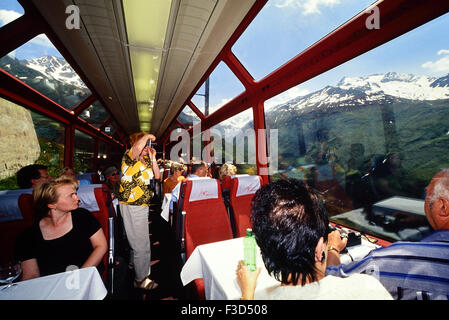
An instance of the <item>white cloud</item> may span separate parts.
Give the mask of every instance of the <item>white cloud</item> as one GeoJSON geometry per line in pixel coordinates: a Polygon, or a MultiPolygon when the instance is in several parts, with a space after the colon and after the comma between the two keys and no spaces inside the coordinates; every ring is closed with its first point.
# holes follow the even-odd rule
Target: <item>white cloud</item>
{"type": "Polygon", "coordinates": [[[437,54],[440,55],[445,54],[449,54],[449,50],[445,49],[441,49],[443,50],[439,50],[437,54]]]}
{"type": "Polygon", "coordinates": [[[310,93],[310,91],[306,89],[302,89],[297,86],[296,86],[270,99],[265,102],[265,107],[267,110],[270,109],[275,106],[286,102],[295,98],[299,96],[304,96],[310,93]]]}
{"type": "Polygon", "coordinates": [[[428,61],[422,64],[422,67],[436,73],[444,72],[449,72],[449,50],[445,49],[441,49],[443,50],[439,50],[437,54],[441,56],[441,55],[445,55],[443,57],[438,60],[434,61],[428,61]]]}
{"type": "Polygon", "coordinates": [[[341,0],[275,0],[274,5],[279,8],[283,8],[298,9],[302,10],[302,14],[304,15],[317,14],[321,14],[320,8],[324,6],[325,7],[332,7],[336,5],[340,4],[341,0]]]}
{"type": "Polygon", "coordinates": [[[8,23],[22,16],[23,15],[13,10],[9,10],[1,9],[0,12],[0,26],[6,25],[8,23]]]}

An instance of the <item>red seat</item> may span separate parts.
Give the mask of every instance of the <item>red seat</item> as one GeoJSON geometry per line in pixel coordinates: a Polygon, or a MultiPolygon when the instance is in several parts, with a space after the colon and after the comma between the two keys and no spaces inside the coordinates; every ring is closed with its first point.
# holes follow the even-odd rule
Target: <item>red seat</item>
{"type": "Polygon", "coordinates": [[[231,178],[232,180],[231,176],[224,176],[222,180],[222,190],[228,189],[229,190],[230,190],[231,184],[231,178]]]}
{"type": "MultiPolygon", "coordinates": [[[[109,225],[109,218],[112,214],[112,218],[115,218],[116,213],[113,207],[109,188],[105,185],[102,187],[98,187],[94,189],[95,196],[99,209],[98,211],[90,211],[97,219],[100,223],[103,230],[106,238],[108,241],[108,249],[110,249],[110,237],[113,236],[113,230],[110,230],[109,225]]],[[[108,253],[103,258],[103,263],[105,267],[102,276],[106,283],[111,280],[108,280],[108,269],[109,265],[108,258],[108,253]]]]}
{"type": "MultiPolygon", "coordinates": [[[[225,240],[233,238],[230,222],[225,208],[219,183],[216,179],[188,179],[182,183],[181,192],[184,192],[184,200],[182,204],[182,211],[186,212],[184,219],[185,246],[186,258],[190,256],[194,249],[199,245],[225,240]]],[[[205,299],[204,290],[204,283],[202,279],[196,279],[194,282],[198,298],[205,299]]]]}
{"type": "Polygon", "coordinates": [[[259,176],[235,176],[231,181],[230,198],[230,202],[235,222],[236,230],[236,236],[241,237],[245,236],[247,228],[251,228],[251,223],[250,219],[251,211],[251,202],[256,192],[262,185],[262,178],[259,176]]]}
{"type": "Polygon", "coordinates": [[[14,248],[17,237],[27,228],[32,225],[34,216],[33,202],[33,198],[32,194],[27,193],[23,193],[18,197],[18,201],[17,203],[23,218],[20,220],[15,220],[3,222],[0,223],[0,262],[4,263],[10,261],[14,259],[14,248]]]}

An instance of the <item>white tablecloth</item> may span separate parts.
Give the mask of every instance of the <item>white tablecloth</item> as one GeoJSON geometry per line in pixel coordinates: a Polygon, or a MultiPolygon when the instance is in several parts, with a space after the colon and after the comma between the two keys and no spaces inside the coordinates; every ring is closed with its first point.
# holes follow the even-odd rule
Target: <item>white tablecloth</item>
{"type": "Polygon", "coordinates": [[[172,197],[171,193],[165,193],[161,208],[162,209],[161,214],[162,217],[168,222],[169,222],[169,210],[170,202],[172,197]]]}
{"type": "MultiPolygon", "coordinates": [[[[239,260],[243,260],[243,238],[235,238],[237,239],[227,240],[199,246],[194,250],[182,269],[181,274],[181,279],[184,286],[195,279],[204,278],[205,295],[207,300],[228,300],[239,299],[241,296],[241,291],[238,285],[235,271],[239,260]]],[[[352,261],[351,257],[355,260],[359,260],[378,246],[366,240],[362,239],[362,245],[354,246],[348,248],[350,255],[344,254],[341,255],[341,263],[345,264],[352,261]]],[[[257,266],[262,268],[262,269],[257,281],[256,292],[260,290],[272,287],[279,286],[279,282],[269,275],[265,267],[259,249],[257,255],[257,266]]]]}
{"type": "Polygon", "coordinates": [[[0,300],[101,300],[105,298],[107,291],[99,274],[95,267],[91,267],[65,272],[15,283],[15,284],[7,288],[0,286],[0,300]]]}
{"type": "MultiPolygon", "coordinates": [[[[238,285],[235,271],[239,260],[243,260],[243,237],[234,239],[217,242],[196,247],[184,266],[181,272],[181,279],[184,285],[198,278],[204,278],[205,294],[207,300],[228,300],[239,299],[241,296],[241,291],[238,285]]],[[[256,290],[279,285],[279,282],[269,275],[264,265],[258,250],[257,262],[257,266],[263,268],[258,278],[256,290]]]]}

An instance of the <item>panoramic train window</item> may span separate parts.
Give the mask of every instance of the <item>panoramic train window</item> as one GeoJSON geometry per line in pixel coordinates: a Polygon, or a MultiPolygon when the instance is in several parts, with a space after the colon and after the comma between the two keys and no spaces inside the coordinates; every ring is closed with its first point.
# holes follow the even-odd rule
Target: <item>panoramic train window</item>
{"type": "Polygon", "coordinates": [[[90,124],[98,128],[101,127],[104,122],[108,119],[110,115],[99,101],[96,101],[93,103],[88,107],[82,111],[79,117],[86,121],[90,124]]]}
{"type": "Polygon", "coordinates": [[[219,109],[219,108],[245,90],[243,85],[227,66],[224,62],[220,62],[210,75],[208,80],[209,91],[206,87],[208,82],[203,83],[203,84],[192,99],[192,101],[199,110],[205,115],[209,115],[219,109]]]}
{"type": "Polygon", "coordinates": [[[424,206],[425,189],[434,174],[449,166],[449,45],[444,34],[449,28],[449,15],[447,14],[281,94],[265,102],[265,116],[267,129],[279,129],[278,169],[271,178],[276,179],[291,177],[302,179],[322,193],[332,221],[391,240],[419,240],[432,230],[425,219],[424,206]]]}
{"type": "Polygon", "coordinates": [[[253,175],[257,174],[256,153],[255,143],[256,136],[253,127],[253,118],[252,107],[210,128],[209,136],[214,136],[214,140],[217,141],[217,145],[213,143],[214,155],[217,164],[232,163],[237,167],[237,174],[248,174],[253,175]]]}
{"type": "Polygon", "coordinates": [[[0,4],[0,27],[1,27],[15,20],[23,15],[24,13],[23,7],[16,1],[18,0],[2,0],[0,4]]]}
{"type": "Polygon", "coordinates": [[[40,34],[21,46],[0,59],[0,67],[4,70],[18,79],[65,108],[72,110],[82,101],[92,94],[72,68],[48,39],[45,34],[40,34]]]}
{"type": "Polygon", "coordinates": [[[78,130],[75,130],[75,147],[74,164],[74,168],[75,172],[79,173],[94,172],[94,162],[93,164],[94,156],[94,152],[95,142],[93,137],[78,130]]]}
{"type": "Polygon", "coordinates": [[[318,1],[317,1],[270,0],[264,7],[233,46],[232,51],[255,79],[259,80],[332,31],[368,7],[375,1],[371,0],[318,1]]]}
{"type": "Polygon", "coordinates": [[[200,118],[195,114],[189,106],[185,106],[184,108],[179,115],[178,114],[177,120],[187,128],[192,126],[200,122],[200,118]]]}
{"type": "Polygon", "coordinates": [[[3,167],[1,171],[0,182],[0,190],[18,189],[16,178],[16,172],[23,166],[36,163],[47,165],[49,175],[56,177],[63,166],[64,154],[64,126],[44,116],[28,110],[7,100],[0,98],[0,139],[3,150],[9,150],[9,153],[4,153],[0,156],[3,167]]]}
{"type": "Polygon", "coordinates": [[[209,89],[208,80],[201,85],[201,86],[195,94],[191,99],[191,101],[199,111],[203,114],[205,114],[205,108],[207,97],[206,91],[208,91],[209,89]],[[206,89],[207,86],[207,90],[206,89]]]}

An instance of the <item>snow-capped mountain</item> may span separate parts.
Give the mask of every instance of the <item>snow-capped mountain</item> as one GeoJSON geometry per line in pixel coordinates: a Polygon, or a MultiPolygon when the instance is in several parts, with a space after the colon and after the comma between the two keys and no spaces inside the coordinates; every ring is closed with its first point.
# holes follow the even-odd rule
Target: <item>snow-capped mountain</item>
{"type": "Polygon", "coordinates": [[[43,57],[31,59],[26,61],[26,67],[30,68],[39,72],[45,75],[49,78],[60,81],[67,84],[73,85],[80,88],[86,88],[85,84],[81,80],[69,64],[62,58],[57,57],[53,56],[43,56],[43,57]]]}
{"type": "Polygon", "coordinates": [[[360,106],[373,104],[381,100],[384,102],[390,103],[397,99],[406,99],[418,101],[428,101],[444,99],[449,99],[449,75],[440,78],[425,76],[418,76],[410,74],[400,74],[393,72],[385,74],[378,74],[361,77],[345,77],[335,86],[328,86],[318,91],[309,94],[305,96],[301,96],[279,105],[273,108],[271,112],[282,111],[280,110],[289,111],[300,110],[309,111],[322,108],[335,108],[341,106],[360,106]]]}

